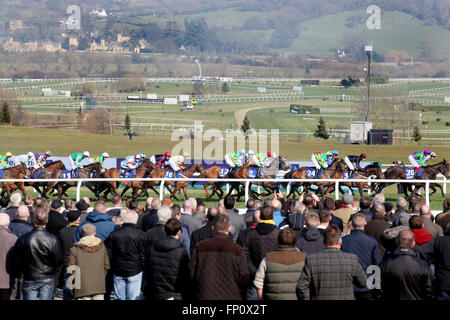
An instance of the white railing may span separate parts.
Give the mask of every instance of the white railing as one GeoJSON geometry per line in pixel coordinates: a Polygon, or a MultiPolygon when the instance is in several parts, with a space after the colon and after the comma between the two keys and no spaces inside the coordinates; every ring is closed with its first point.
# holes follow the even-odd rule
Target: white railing
{"type": "Polygon", "coordinates": [[[446,179],[442,180],[429,180],[407,179],[335,179],[237,179],[215,178],[84,178],[76,178],[72,179],[0,179],[0,183],[9,182],[60,182],[64,181],[77,183],[76,200],[79,201],[81,197],[81,187],[84,182],[97,182],[120,181],[143,181],[147,182],[156,181],[160,182],[160,199],[163,200],[163,195],[164,185],[166,181],[181,182],[245,182],[245,203],[249,198],[249,189],[250,183],[261,182],[276,182],[280,183],[299,182],[313,182],[318,183],[331,182],[335,182],[335,197],[337,201],[339,198],[339,183],[348,183],[352,182],[363,183],[410,183],[421,184],[425,183],[425,194],[426,204],[430,205],[430,200],[429,193],[430,183],[436,183],[445,185],[450,182],[446,179]]]}

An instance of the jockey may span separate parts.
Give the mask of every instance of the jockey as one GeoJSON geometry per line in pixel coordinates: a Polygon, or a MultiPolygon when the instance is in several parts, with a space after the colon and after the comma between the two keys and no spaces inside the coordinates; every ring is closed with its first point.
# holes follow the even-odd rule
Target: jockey
{"type": "Polygon", "coordinates": [[[264,161],[264,167],[269,167],[274,160],[276,159],[276,154],[273,152],[269,151],[267,154],[267,158],[264,161]]]}
{"type": "Polygon", "coordinates": [[[74,153],[70,155],[68,159],[71,166],[71,169],[74,174],[75,169],[83,167],[81,163],[82,161],[83,160],[87,158],[91,156],[90,155],[88,151],[84,151],[83,153],[74,153]]]}
{"type": "Polygon", "coordinates": [[[92,159],[92,163],[99,163],[103,165],[103,162],[107,159],[109,158],[109,154],[107,152],[103,152],[102,154],[97,156],[92,159]]]}
{"type": "Polygon", "coordinates": [[[183,155],[180,155],[172,157],[169,161],[169,163],[173,170],[176,172],[180,171],[185,169],[184,165],[183,165],[185,158],[189,156],[189,153],[185,152],[184,151],[183,155]]]}
{"type": "Polygon", "coordinates": [[[141,157],[140,154],[134,154],[136,155],[131,155],[121,162],[121,167],[129,172],[130,171],[137,168],[138,165],[141,157]]]}
{"type": "Polygon", "coordinates": [[[6,152],[6,154],[4,155],[0,155],[0,166],[4,169],[8,169],[10,167],[9,164],[10,160],[12,160],[12,156],[11,152],[6,152]]]}
{"type": "Polygon", "coordinates": [[[334,159],[339,153],[337,150],[332,150],[334,151],[329,151],[325,153],[323,152],[316,152],[312,154],[311,159],[316,169],[316,177],[318,177],[323,170],[325,168],[326,168],[333,163],[334,159]]]}
{"type": "Polygon", "coordinates": [[[170,152],[166,152],[165,154],[161,155],[155,155],[151,156],[149,160],[159,168],[165,168],[168,164],[169,166],[169,161],[171,157],[172,156],[170,152]]]}
{"type": "Polygon", "coordinates": [[[410,154],[408,158],[411,164],[415,169],[416,174],[419,171],[422,166],[426,165],[426,162],[431,159],[437,157],[436,153],[432,152],[428,149],[427,149],[422,152],[415,152],[411,154],[410,154]]]}
{"type": "Polygon", "coordinates": [[[360,165],[360,161],[364,160],[368,157],[367,156],[365,153],[361,153],[359,156],[355,155],[350,155],[345,157],[344,160],[344,161],[347,165],[351,171],[357,170],[361,171],[365,171],[364,170],[360,165]]]}
{"type": "Polygon", "coordinates": [[[248,162],[249,162],[251,166],[255,166],[259,167],[261,166],[259,161],[257,157],[253,151],[251,150],[249,150],[247,154],[248,156],[248,162]]]}
{"type": "Polygon", "coordinates": [[[47,153],[39,153],[34,156],[38,166],[38,168],[43,168],[46,163],[46,159],[51,156],[51,152],[49,151],[45,152],[47,153]]]}
{"type": "Polygon", "coordinates": [[[405,166],[403,162],[404,161],[398,160],[393,162],[394,166],[405,168],[405,166]]]}
{"type": "Polygon", "coordinates": [[[224,158],[226,163],[232,168],[236,168],[240,167],[244,165],[244,162],[240,161],[244,159],[243,157],[245,154],[245,150],[241,150],[240,152],[234,152],[226,154],[224,158]]]}
{"type": "Polygon", "coordinates": [[[25,164],[26,165],[28,169],[37,169],[38,167],[33,153],[31,152],[26,153],[28,154],[17,155],[19,156],[14,157],[14,162],[15,162],[14,166],[16,166],[21,164],[25,164]]]}

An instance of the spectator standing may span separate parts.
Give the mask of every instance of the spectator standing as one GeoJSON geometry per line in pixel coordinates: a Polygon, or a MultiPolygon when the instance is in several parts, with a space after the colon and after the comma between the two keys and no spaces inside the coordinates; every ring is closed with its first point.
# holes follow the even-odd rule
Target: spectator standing
{"type": "Polygon", "coordinates": [[[79,267],[80,284],[80,288],[72,290],[72,297],[77,300],[104,300],[105,286],[105,278],[110,267],[110,263],[108,253],[102,240],[95,236],[96,228],[93,224],[84,224],[81,228],[81,232],[82,236],[79,242],[75,243],[70,250],[68,261],[69,266],[75,265],[79,267]]]}
{"type": "Polygon", "coordinates": [[[301,231],[300,236],[297,240],[297,247],[300,251],[305,253],[309,255],[320,252],[325,248],[323,241],[323,236],[317,228],[320,223],[320,220],[318,215],[314,213],[310,213],[306,218],[306,227],[301,231]]]}
{"type": "Polygon", "coordinates": [[[107,215],[107,206],[105,202],[101,200],[96,202],[93,211],[88,214],[85,221],[81,223],[74,235],[74,243],[79,241],[81,238],[81,228],[85,223],[90,223],[96,226],[96,237],[100,238],[103,241],[105,241],[113,230],[116,229],[116,225],[112,222],[111,217],[107,215]]]}
{"type": "MultiPolygon", "coordinates": [[[[379,265],[382,259],[378,243],[375,239],[369,236],[364,233],[364,228],[367,223],[364,215],[358,213],[354,215],[351,222],[352,224],[352,229],[349,235],[342,237],[342,250],[343,252],[355,254],[359,258],[359,262],[363,270],[367,272],[368,267],[372,265],[379,265]]],[[[354,291],[356,300],[373,300],[375,297],[373,291],[370,291],[368,287],[360,288],[354,285],[354,291]]]]}
{"type": "Polygon", "coordinates": [[[193,216],[193,208],[194,208],[193,204],[191,200],[185,200],[183,204],[183,212],[182,212],[180,221],[188,227],[189,231],[189,237],[191,237],[192,233],[193,232],[198,229],[202,227],[201,221],[194,217],[193,216]]]}
{"type": "Polygon", "coordinates": [[[158,223],[157,211],[161,208],[161,202],[160,200],[155,198],[154,200],[153,198],[150,205],[150,209],[147,209],[140,217],[139,225],[141,226],[143,231],[145,232],[150,229],[158,223]]]}
{"type": "Polygon", "coordinates": [[[146,272],[148,281],[146,285],[149,290],[145,298],[160,300],[181,300],[186,297],[186,292],[188,288],[188,282],[189,276],[188,267],[189,257],[184,248],[182,248],[179,239],[182,232],[181,223],[177,218],[170,218],[164,226],[166,236],[156,241],[151,248],[147,259],[148,263],[146,272]]]}
{"type": "Polygon", "coordinates": [[[246,227],[248,227],[254,223],[252,223],[253,219],[253,214],[255,211],[255,207],[256,203],[254,199],[248,199],[246,205],[246,212],[244,215],[244,220],[246,224],[246,227]]]}
{"type": "Polygon", "coordinates": [[[7,208],[10,201],[8,197],[6,196],[4,197],[0,197],[0,213],[4,213],[7,208]]]}
{"type": "Polygon", "coordinates": [[[246,225],[243,216],[242,216],[235,212],[235,199],[231,196],[226,196],[223,201],[225,209],[226,209],[226,213],[230,218],[230,223],[232,228],[230,232],[230,235],[233,241],[236,242],[239,235],[244,229],[245,231],[246,225]]]}
{"type": "MultiPolygon", "coordinates": [[[[368,221],[364,228],[364,232],[368,235],[374,238],[378,243],[380,250],[382,256],[384,256],[386,250],[382,242],[381,238],[385,230],[388,229],[391,225],[388,220],[385,216],[385,212],[384,205],[380,203],[375,203],[373,206],[374,213],[373,218],[368,221]]],[[[367,222],[367,215],[366,220],[367,222]]]]}
{"type": "Polygon", "coordinates": [[[444,211],[436,216],[435,222],[442,227],[443,230],[446,230],[447,226],[447,225],[450,221],[450,198],[448,198],[443,201],[443,209],[444,211]]]}
{"type": "Polygon", "coordinates": [[[14,270],[23,275],[23,296],[24,300],[35,300],[39,297],[40,300],[52,300],[55,288],[55,279],[59,268],[62,264],[63,260],[63,256],[60,244],[58,238],[45,230],[46,225],[48,221],[48,213],[42,208],[38,208],[35,212],[35,228],[30,232],[25,234],[18,239],[14,248],[14,270]]]}
{"type": "Polygon", "coordinates": [[[80,211],[80,224],[84,223],[88,214],[87,211],[89,208],[89,204],[87,203],[82,199],[81,200],[77,202],[75,206],[78,211],[80,211]]]}
{"type": "Polygon", "coordinates": [[[430,233],[428,233],[424,228],[424,224],[422,216],[413,215],[409,221],[409,225],[410,231],[414,233],[415,239],[415,245],[413,249],[417,250],[422,254],[424,259],[428,261],[432,258],[433,254],[433,249],[435,240],[430,233]]]}
{"type": "Polygon", "coordinates": [[[0,213],[0,300],[10,300],[11,292],[11,288],[10,286],[12,277],[10,275],[12,264],[11,265],[12,250],[17,240],[17,236],[14,235],[8,228],[10,221],[9,215],[5,213],[0,213]]]}
{"type": "Polygon", "coordinates": [[[368,197],[363,196],[360,200],[360,211],[357,212],[360,213],[364,215],[366,219],[367,223],[368,222],[372,219],[373,215],[373,212],[370,210],[372,206],[372,202],[370,198],[368,197]]]}
{"type": "Polygon", "coordinates": [[[30,216],[29,214],[28,222],[32,223],[34,214],[33,205],[34,200],[30,194],[27,194],[25,197],[24,201],[24,205],[28,208],[29,212],[30,216]]]}
{"type": "Polygon", "coordinates": [[[362,288],[366,286],[367,277],[360,264],[356,255],[340,251],[341,243],[340,239],[341,233],[340,229],[335,225],[330,225],[325,231],[324,242],[326,249],[319,253],[306,257],[305,264],[296,288],[297,298],[300,300],[355,300],[353,285],[362,288]]]}
{"type": "Polygon", "coordinates": [[[167,221],[171,218],[171,209],[168,207],[163,205],[157,210],[158,223],[156,226],[146,231],[144,235],[144,243],[146,255],[148,255],[153,243],[162,238],[166,236],[165,229],[165,225],[167,221]]]}
{"type": "Polygon", "coordinates": [[[276,251],[268,252],[260,264],[255,276],[254,285],[257,289],[258,296],[260,300],[296,300],[296,284],[304,266],[306,254],[299,251],[296,247],[297,240],[294,231],[289,228],[284,228],[278,235],[278,247],[276,251]]]}
{"type": "Polygon", "coordinates": [[[121,196],[117,194],[118,195],[114,195],[111,200],[113,207],[108,210],[107,213],[111,218],[115,216],[119,216],[121,212],[122,206],[122,198],[121,196]]]}
{"type": "Polygon", "coordinates": [[[30,215],[29,210],[27,206],[20,206],[18,209],[16,217],[14,220],[12,220],[9,226],[9,230],[15,235],[19,237],[33,230],[34,228],[32,224],[28,222],[29,220],[30,215]]]}
{"type": "Polygon", "coordinates": [[[110,257],[111,269],[113,274],[114,292],[114,296],[116,300],[139,300],[145,259],[144,240],[144,232],[137,226],[138,218],[138,214],[131,209],[124,218],[124,224],[118,229],[112,232],[105,242],[110,257]]]}
{"type": "Polygon", "coordinates": [[[391,224],[393,226],[397,225],[396,224],[396,218],[394,214],[394,212],[392,212],[393,208],[393,206],[392,202],[387,201],[385,202],[384,203],[386,213],[385,215],[388,220],[391,224]]]}
{"type": "Polygon", "coordinates": [[[334,215],[335,204],[335,200],[332,199],[328,197],[324,197],[323,202],[323,207],[329,211],[331,216],[331,219],[329,223],[332,224],[337,225],[340,229],[342,233],[344,231],[343,220],[340,218],[334,215]]]}
{"type": "Polygon", "coordinates": [[[214,220],[219,213],[219,211],[218,207],[213,206],[208,209],[207,216],[207,221],[205,225],[199,229],[198,229],[192,233],[191,240],[191,250],[195,249],[195,244],[203,240],[210,238],[214,235],[213,224],[214,220]]]}
{"type": "Polygon", "coordinates": [[[436,298],[439,300],[450,300],[450,221],[446,227],[446,231],[444,236],[436,239],[434,245],[434,252],[433,256],[434,258],[436,286],[436,298]]]}
{"type": "Polygon", "coordinates": [[[427,232],[431,234],[433,239],[444,235],[443,228],[439,225],[433,222],[432,223],[431,217],[432,219],[433,215],[428,205],[423,205],[420,209],[420,216],[423,220],[424,228],[427,232]]]}
{"type": "Polygon", "coordinates": [[[343,196],[343,203],[342,208],[338,209],[333,212],[333,215],[343,220],[345,234],[350,234],[351,217],[355,212],[355,211],[352,207],[353,200],[353,196],[349,193],[345,193],[343,196]]]}
{"type": "Polygon", "coordinates": [[[321,209],[319,212],[319,224],[317,227],[317,228],[323,237],[325,233],[325,229],[330,225],[331,217],[329,210],[325,209],[321,209]]]}
{"type": "Polygon", "coordinates": [[[8,214],[10,218],[10,221],[13,221],[16,217],[17,211],[22,201],[22,197],[20,193],[15,193],[10,196],[10,198],[11,206],[7,207],[4,212],[8,214]]]}
{"type": "Polygon", "coordinates": [[[188,266],[190,278],[193,282],[195,298],[201,300],[242,300],[242,294],[243,290],[249,281],[249,276],[247,264],[243,249],[227,237],[231,230],[230,216],[221,214],[216,217],[213,225],[215,232],[213,238],[206,239],[197,243],[188,266]]]}
{"type": "Polygon", "coordinates": [[[419,253],[411,248],[415,246],[414,233],[408,230],[400,231],[398,242],[398,246],[391,255],[384,259],[380,266],[381,268],[381,286],[383,299],[387,301],[404,300],[428,300],[432,298],[432,273],[428,264],[420,258],[419,253]]]}
{"type": "Polygon", "coordinates": [[[48,218],[48,222],[46,227],[47,231],[51,233],[56,236],[58,236],[60,230],[66,227],[67,225],[67,221],[63,216],[61,212],[61,207],[62,209],[63,205],[62,201],[57,199],[58,200],[53,200],[51,204],[51,210],[49,211],[48,218]]]}

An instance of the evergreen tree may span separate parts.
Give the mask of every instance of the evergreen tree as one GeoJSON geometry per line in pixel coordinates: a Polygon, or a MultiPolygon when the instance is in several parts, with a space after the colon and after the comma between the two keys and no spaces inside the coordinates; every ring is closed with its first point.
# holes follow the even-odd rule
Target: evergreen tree
{"type": "Polygon", "coordinates": [[[128,132],[129,131],[131,127],[131,123],[130,118],[128,113],[127,112],[125,119],[125,128],[128,132]]]}
{"type": "Polygon", "coordinates": [[[1,111],[0,114],[0,123],[5,123],[10,124],[11,122],[11,118],[9,110],[9,106],[7,102],[4,102],[2,105],[1,111]]]}
{"type": "Polygon", "coordinates": [[[245,116],[245,117],[242,124],[241,129],[244,132],[246,132],[251,128],[250,123],[250,122],[247,116],[245,116]]]}
{"type": "Polygon", "coordinates": [[[327,131],[326,124],[322,117],[321,116],[316,130],[314,133],[314,136],[317,137],[325,139],[329,139],[329,135],[327,131]]]}
{"type": "Polygon", "coordinates": [[[230,91],[229,88],[228,84],[225,82],[224,82],[222,86],[222,93],[228,93],[230,91]]]}
{"type": "Polygon", "coordinates": [[[420,146],[420,142],[422,138],[422,137],[421,133],[418,127],[419,126],[415,126],[414,128],[413,135],[413,140],[419,144],[420,146]]]}

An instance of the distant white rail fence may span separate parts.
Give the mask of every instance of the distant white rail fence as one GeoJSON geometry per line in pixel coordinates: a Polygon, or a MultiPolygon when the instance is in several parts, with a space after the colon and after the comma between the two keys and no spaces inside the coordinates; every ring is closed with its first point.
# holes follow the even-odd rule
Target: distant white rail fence
{"type": "Polygon", "coordinates": [[[360,183],[371,183],[376,181],[378,183],[404,183],[425,184],[425,194],[426,204],[430,206],[430,183],[439,184],[443,184],[446,190],[446,184],[450,182],[444,176],[444,180],[429,180],[407,179],[340,179],[279,179],[234,179],[218,178],[214,179],[210,178],[95,178],[83,179],[79,178],[69,179],[0,179],[0,183],[11,182],[15,183],[20,182],[77,182],[76,201],[81,200],[81,187],[84,182],[99,182],[122,181],[143,181],[147,182],[156,181],[160,182],[160,192],[159,196],[162,201],[164,195],[163,191],[165,182],[169,181],[176,182],[245,182],[245,203],[249,198],[249,191],[250,183],[263,182],[276,182],[280,183],[301,182],[321,182],[319,183],[330,182],[335,183],[335,197],[337,201],[339,198],[339,184],[355,182],[360,183]]]}

